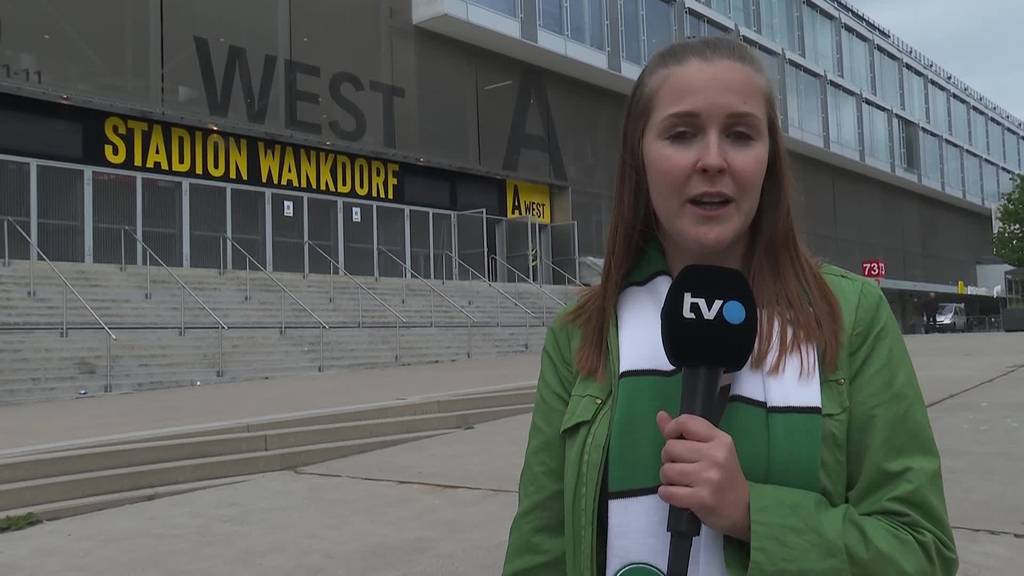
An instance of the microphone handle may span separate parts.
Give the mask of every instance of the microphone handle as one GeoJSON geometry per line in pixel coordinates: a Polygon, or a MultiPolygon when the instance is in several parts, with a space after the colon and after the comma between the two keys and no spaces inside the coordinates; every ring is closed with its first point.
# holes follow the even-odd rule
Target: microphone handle
{"type": "MultiPolygon", "coordinates": [[[[724,369],[705,366],[682,368],[682,386],[680,414],[694,414],[712,421],[716,426],[720,412],[717,405],[719,384],[724,369]]],[[[701,524],[700,520],[692,511],[671,506],[669,512],[667,530],[672,533],[669,558],[669,576],[685,575],[690,553],[690,544],[693,538],[700,534],[701,524]]]]}

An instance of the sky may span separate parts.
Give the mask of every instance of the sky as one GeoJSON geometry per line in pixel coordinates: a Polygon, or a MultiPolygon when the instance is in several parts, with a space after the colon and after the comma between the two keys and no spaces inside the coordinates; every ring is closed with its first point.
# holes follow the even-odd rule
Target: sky
{"type": "Polygon", "coordinates": [[[846,0],[852,5],[1018,118],[1024,120],[1024,0],[850,0],[846,0]]]}

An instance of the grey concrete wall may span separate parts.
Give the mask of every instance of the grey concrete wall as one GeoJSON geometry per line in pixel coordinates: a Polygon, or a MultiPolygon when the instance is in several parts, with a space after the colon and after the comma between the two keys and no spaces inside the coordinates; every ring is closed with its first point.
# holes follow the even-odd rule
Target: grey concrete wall
{"type": "Polygon", "coordinates": [[[976,265],[992,259],[991,221],[988,217],[917,193],[907,189],[797,154],[792,154],[797,192],[797,214],[798,224],[813,252],[831,263],[858,273],[864,260],[881,259],[886,263],[888,278],[947,284],[962,280],[970,284],[976,284],[976,265]]]}

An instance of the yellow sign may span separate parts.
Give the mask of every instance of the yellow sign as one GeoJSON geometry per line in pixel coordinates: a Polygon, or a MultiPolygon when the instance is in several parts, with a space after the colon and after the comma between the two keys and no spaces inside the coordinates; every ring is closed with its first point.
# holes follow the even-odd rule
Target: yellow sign
{"type": "Polygon", "coordinates": [[[506,180],[508,215],[510,219],[530,217],[536,221],[547,224],[551,221],[550,209],[551,203],[550,187],[546,185],[514,180],[506,180]]]}
{"type": "Polygon", "coordinates": [[[104,123],[103,159],[111,166],[138,168],[181,176],[205,177],[254,185],[272,186],[395,201],[399,180],[400,164],[348,155],[328,150],[289,145],[240,136],[223,134],[216,130],[189,129],[149,121],[109,116],[104,123]]]}
{"type": "Polygon", "coordinates": [[[965,282],[961,280],[962,281],[958,281],[957,290],[957,294],[964,295],[962,294],[967,294],[967,291],[966,287],[965,282]]]}

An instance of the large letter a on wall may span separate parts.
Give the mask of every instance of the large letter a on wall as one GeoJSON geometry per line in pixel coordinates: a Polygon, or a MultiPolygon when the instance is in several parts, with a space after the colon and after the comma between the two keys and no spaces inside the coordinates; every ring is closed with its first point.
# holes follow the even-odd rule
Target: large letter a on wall
{"type": "Polygon", "coordinates": [[[522,150],[531,150],[548,155],[552,178],[563,181],[567,179],[565,167],[542,76],[535,69],[525,68],[521,76],[502,169],[512,172],[518,172],[522,150]],[[527,122],[532,104],[536,106],[543,126],[545,134],[536,134],[527,132],[527,122]]]}

